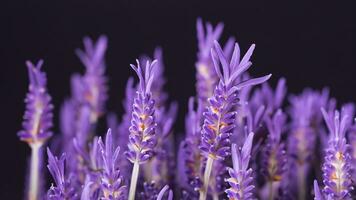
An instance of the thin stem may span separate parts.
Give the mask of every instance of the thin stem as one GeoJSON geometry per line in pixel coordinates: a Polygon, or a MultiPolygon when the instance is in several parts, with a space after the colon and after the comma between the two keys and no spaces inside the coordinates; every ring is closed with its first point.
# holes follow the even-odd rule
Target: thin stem
{"type": "Polygon", "coordinates": [[[303,166],[298,166],[297,171],[298,169],[298,192],[299,190],[298,194],[299,194],[298,198],[299,200],[303,200],[305,199],[306,191],[305,189],[306,185],[305,174],[303,166]]]}
{"type": "Polygon", "coordinates": [[[213,200],[219,200],[219,195],[215,192],[213,195],[213,200]]]}
{"type": "Polygon", "coordinates": [[[212,168],[214,160],[213,158],[209,157],[208,157],[206,166],[204,174],[204,181],[203,190],[200,191],[200,193],[199,200],[206,200],[207,195],[208,191],[209,182],[212,168]]]}
{"type": "Polygon", "coordinates": [[[135,195],[137,183],[139,172],[139,164],[137,160],[136,162],[134,162],[133,170],[132,173],[130,186],[129,193],[129,200],[133,200],[135,199],[135,195]]]}
{"type": "Polygon", "coordinates": [[[273,185],[273,181],[269,181],[269,200],[273,200],[274,198],[274,192],[273,185]]]}
{"type": "Polygon", "coordinates": [[[274,192],[273,185],[273,181],[269,181],[269,200],[273,200],[274,198],[274,192]]]}
{"type": "Polygon", "coordinates": [[[33,143],[35,144],[30,145],[31,149],[31,159],[30,174],[30,178],[28,195],[28,199],[31,200],[36,200],[40,198],[38,198],[39,188],[39,173],[40,161],[39,157],[40,149],[42,145],[38,143],[33,143]]]}

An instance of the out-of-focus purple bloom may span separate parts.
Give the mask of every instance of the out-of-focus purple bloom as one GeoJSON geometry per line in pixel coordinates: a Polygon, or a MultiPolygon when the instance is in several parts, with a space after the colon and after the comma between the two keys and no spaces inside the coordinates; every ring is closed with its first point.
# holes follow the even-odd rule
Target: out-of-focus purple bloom
{"type": "Polygon", "coordinates": [[[27,95],[25,100],[26,106],[26,111],[24,115],[23,130],[19,131],[18,133],[19,139],[26,142],[30,145],[35,144],[43,144],[50,136],[51,138],[52,132],[49,130],[52,126],[52,119],[53,115],[52,113],[53,107],[51,103],[51,98],[47,91],[46,84],[46,74],[40,70],[44,61],[41,60],[35,65],[28,60],[26,63],[28,69],[29,77],[29,91],[27,95]]]}
{"type": "Polygon", "coordinates": [[[229,138],[234,127],[234,123],[236,114],[234,110],[235,106],[238,102],[237,92],[244,87],[262,83],[269,79],[271,75],[269,75],[259,78],[247,80],[240,83],[235,83],[236,79],[251,66],[250,58],[254,49],[254,45],[252,45],[243,58],[240,61],[240,51],[236,42],[235,47],[230,63],[229,63],[220,46],[216,41],[215,43],[215,48],[212,49],[212,56],[216,71],[220,80],[214,91],[214,95],[208,100],[209,105],[204,113],[204,123],[202,132],[201,149],[203,153],[206,157],[210,157],[214,159],[218,159],[222,160],[229,155],[230,149],[230,142],[229,138]],[[222,72],[220,66],[220,62],[222,66],[222,72]]]}
{"type": "Polygon", "coordinates": [[[272,117],[266,117],[266,123],[269,133],[265,146],[263,149],[263,172],[266,177],[268,181],[281,181],[286,170],[287,165],[287,157],[284,144],[281,140],[281,135],[285,128],[286,119],[286,115],[279,109],[272,117]]]}
{"type": "MultiPolygon", "coordinates": [[[[197,19],[197,30],[198,48],[199,50],[197,55],[198,59],[196,63],[196,71],[197,69],[196,77],[197,81],[196,84],[197,96],[203,101],[204,105],[208,98],[212,96],[215,87],[219,80],[219,78],[215,72],[213,63],[211,57],[210,52],[214,45],[214,41],[219,39],[221,34],[223,30],[223,24],[219,23],[215,28],[210,23],[206,23],[205,28],[201,19],[197,19]]],[[[230,56],[233,48],[234,40],[233,38],[230,38],[226,44],[224,50],[227,56],[230,56]]]]}
{"type": "MultiPolygon", "coordinates": [[[[201,135],[200,132],[200,125],[201,117],[198,110],[201,108],[194,109],[194,98],[190,97],[188,104],[188,113],[185,120],[185,124],[186,138],[180,143],[178,157],[178,164],[179,178],[178,180],[182,188],[184,188],[189,193],[193,193],[201,187],[202,165],[203,161],[203,156],[201,155],[199,147],[201,135]]],[[[198,100],[198,107],[202,106],[201,100],[198,100]]]]}
{"type": "Polygon", "coordinates": [[[253,190],[255,187],[253,184],[253,179],[252,175],[253,171],[252,168],[248,168],[251,155],[252,144],[253,140],[254,133],[250,133],[245,142],[242,149],[237,149],[237,145],[235,144],[232,145],[232,154],[233,168],[229,168],[230,177],[226,181],[230,184],[230,188],[226,190],[229,199],[244,200],[254,199],[253,196],[253,190]]]}
{"type": "Polygon", "coordinates": [[[307,183],[310,165],[312,158],[319,157],[314,155],[316,155],[315,146],[317,145],[316,140],[319,136],[320,132],[322,115],[320,111],[319,111],[321,107],[327,107],[329,100],[328,90],[324,89],[322,92],[306,89],[299,95],[290,97],[290,107],[289,111],[291,118],[290,134],[288,137],[288,152],[291,158],[291,183],[299,184],[296,188],[298,192],[299,199],[304,199],[308,197],[306,192],[310,190],[307,183]],[[293,173],[295,169],[297,173],[293,173]]]}
{"type": "MultiPolygon", "coordinates": [[[[288,183],[286,179],[287,171],[287,162],[288,160],[284,144],[281,139],[282,139],[282,133],[284,132],[286,120],[286,116],[279,108],[273,116],[269,116],[265,117],[265,122],[269,133],[265,144],[262,150],[262,154],[261,173],[265,176],[266,180],[265,187],[269,187],[268,193],[269,199],[273,199],[277,197],[281,198],[285,198],[288,194],[287,187],[288,183]]],[[[262,196],[267,195],[266,193],[262,196]]]]}
{"type": "Polygon", "coordinates": [[[119,200],[128,198],[126,192],[126,187],[122,183],[124,178],[120,175],[120,171],[118,168],[118,160],[120,149],[119,145],[115,148],[113,145],[111,130],[109,129],[106,135],[105,145],[100,137],[98,141],[98,145],[101,153],[102,163],[100,167],[102,169],[100,177],[101,181],[101,189],[102,193],[101,195],[101,199],[106,200],[119,200]]]}
{"type": "Polygon", "coordinates": [[[153,68],[155,61],[151,63],[147,62],[144,70],[140,65],[139,61],[137,59],[137,66],[131,65],[137,74],[140,80],[138,89],[137,94],[134,100],[132,115],[131,125],[129,129],[130,133],[129,138],[128,149],[125,153],[128,159],[133,163],[137,162],[141,163],[145,162],[152,157],[154,152],[153,149],[155,146],[157,140],[155,134],[155,129],[156,125],[154,113],[155,109],[154,108],[155,102],[152,98],[151,89],[153,78],[153,68]]]}
{"type": "Polygon", "coordinates": [[[66,166],[65,165],[66,156],[64,153],[59,159],[53,155],[51,151],[47,149],[48,160],[48,164],[47,166],[55,182],[56,186],[51,186],[47,194],[47,198],[51,200],[75,199],[78,199],[78,195],[76,190],[72,187],[72,183],[69,177],[68,179],[65,174],[65,170],[66,166]]]}
{"type": "Polygon", "coordinates": [[[273,115],[278,109],[282,107],[283,103],[285,97],[287,92],[286,81],[284,78],[280,78],[278,81],[277,85],[275,90],[267,83],[262,84],[262,87],[254,92],[250,103],[257,106],[264,105],[265,105],[266,109],[266,114],[269,115],[273,115]]]}
{"type": "Polygon", "coordinates": [[[351,157],[348,149],[349,147],[346,141],[345,134],[350,126],[349,116],[342,113],[341,117],[338,111],[327,113],[322,107],[322,112],[327,126],[330,134],[329,137],[329,142],[326,151],[325,159],[322,170],[323,170],[323,179],[324,187],[323,191],[325,195],[333,199],[351,199],[351,190],[353,190],[351,178],[351,157]]]}
{"type": "Polygon", "coordinates": [[[76,50],[77,54],[83,64],[87,68],[84,76],[80,77],[79,84],[77,84],[77,88],[75,88],[77,92],[75,97],[76,97],[78,102],[89,106],[91,111],[91,116],[90,118],[91,122],[96,122],[98,118],[102,115],[105,109],[105,102],[107,99],[107,88],[106,83],[107,81],[104,75],[105,71],[105,65],[104,58],[107,46],[107,39],[105,36],[101,36],[95,44],[90,38],[84,38],[84,50],[76,50]]]}

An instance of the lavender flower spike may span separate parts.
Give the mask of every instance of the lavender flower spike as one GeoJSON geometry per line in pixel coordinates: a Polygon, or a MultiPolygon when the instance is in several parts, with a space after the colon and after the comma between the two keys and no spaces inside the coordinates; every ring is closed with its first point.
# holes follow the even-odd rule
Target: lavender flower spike
{"type": "Polygon", "coordinates": [[[30,174],[28,195],[28,199],[32,200],[39,198],[39,194],[40,177],[39,173],[41,164],[42,157],[41,148],[44,143],[52,134],[49,129],[52,127],[52,113],[53,107],[51,103],[51,98],[47,92],[46,85],[46,74],[40,70],[44,61],[41,60],[35,65],[29,61],[25,62],[28,68],[29,78],[29,91],[27,95],[25,100],[26,106],[26,110],[24,115],[23,130],[19,131],[18,134],[20,140],[27,142],[31,148],[31,159],[30,174]]]}
{"type": "Polygon", "coordinates": [[[29,85],[29,92],[25,100],[26,106],[26,111],[24,115],[23,129],[18,134],[21,140],[27,142],[30,146],[44,143],[52,134],[49,130],[52,126],[52,113],[53,107],[51,103],[51,98],[47,92],[46,85],[46,74],[40,70],[44,61],[41,60],[35,65],[29,61],[25,62],[28,68],[30,82],[29,85]]]}
{"type": "Polygon", "coordinates": [[[66,154],[61,154],[63,155],[59,159],[53,155],[49,148],[47,148],[48,161],[48,165],[47,166],[55,182],[56,186],[51,186],[48,192],[47,197],[49,200],[52,200],[73,199],[77,197],[76,191],[70,186],[70,182],[66,180],[65,175],[65,166],[66,154]]]}
{"type": "Polygon", "coordinates": [[[125,153],[128,159],[134,164],[133,169],[130,187],[129,199],[132,200],[134,199],[138,175],[139,173],[139,165],[148,161],[153,155],[153,149],[156,144],[155,128],[156,126],[154,114],[154,108],[155,102],[152,98],[151,89],[153,78],[153,68],[156,61],[154,61],[151,63],[147,61],[144,70],[140,65],[139,61],[137,59],[137,66],[131,65],[137,74],[139,78],[139,85],[136,97],[135,97],[133,105],[131,125],[129,129],[130,133],[129,138],[128,150],[125,153]]]}
{"type": "Polygon", "coordinates": [[[252,185],[253,181],[252,172],[253,172],[252,168],[248,168],[251,155],[251,151],[254,133],[252,131],[246,139],[242,149],[237,150],[237,145],[235,144],[232,145],[232,154],[233,168],[229,168],[230,177],[226,181],[230,184],[230,188],[225,191],[230,199],[241,200],[248,200],[253,199],[253,193],[254,185],[252,185]]]}
{"type": "Polygon", "coordinates": [[[322,170],[323,170],[323,182],[325,186],[323,191],[325,196],[329,196],[333,199],[337,200],[346,199],[351,199],[351,190],[353,190],[351,178],[351,156],[348,150],[349,146],[346,143],[345,133],[350,126],[350,121],[347,115],[342,115],[337,111],[328,114],[322,107],[323,116],[330,133],[329,140],[329,144],[326,150],[326,154],[325,159],[322,170]]]}
{"type": "Polygon", "coordinates": [[[77,50],[76,52],[81,61],[86,68],[86,72],[84,76],[81,77],[80,83],[76,89],[79,90],[76,99],[81,103],[89,106],[91,111],[90,121],[95,123],[100,116],[104,113],[105,107],[105,102],[107,99],[107,88],[106,83],[107,81],[104,75],[105,71],[105,65],[104,58],[107,47],[107,39],[105,36],[101,36],[95,44],[89,37],[84,38],[84,50],[77,50]]]}
{"type": "Polygon", "coordinates": [[[106,136],[105,145],[102,141],[101,136],[97,142],[101,152],[102,161],[103,160],[101,168],[103,169],[100,176],[101,178],[101,192],[102,190],[101,199],[104,200],[123,200],[127,198],[125,193],[127,187],[122,185],[123,179],[120,174],[120,170],[117,169],[118,164],[118,160],[120,149],[118,145],[115,149],[113,146],[113,142],[112,138],[111,129],[109,129],[106,136]]]}
{"type": "Polygon", "coordinates": [[[254,49],[255,45],[252,45],[243,58],[240,61],[240,50],[238,44],[236,43],[231,60],[229,63],[219,44],[215,40],[215,47],[211,51],[212,57],[216,72],[220,80],[214,91],[214,93],[212,97],[208,99],[209,104],[203,114],[205,118],[202,130],[201,143],[200,148],[204,156],[208,158],[204,175],[204,188],[200,192],[200,199],[205,200],[206,198],[208,187],[211,170],[214,160],[218,159],[222,160],[229,155],[230,149],[230,136],[232,133],[237,112],[234,110],[238,102],[238,97],[237,92],[244,87],[262,83],[269,79],[271,75],[269,75],[236,83],[238,78],[251,66],[250,58],[254,49]],[[220,68],[219,60],[222,66],[222,70],[220,68]]]}

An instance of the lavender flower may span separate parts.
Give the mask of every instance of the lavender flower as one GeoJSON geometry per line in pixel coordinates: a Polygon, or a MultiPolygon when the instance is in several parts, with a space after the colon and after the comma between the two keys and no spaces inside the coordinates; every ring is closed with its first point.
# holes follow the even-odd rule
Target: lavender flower
{"type": "Polygon", "coordinates": [[[198,102],[198,108],[194,109],[194,98],[190,97],[188,104],[188,113],[185,119],[185,124],[186,138],[180,143],[178,155],[178,160],[179,182],[182,188],[187,189],[187,195],[195,192],[201,187],[202,165],[204,158],[201,154],[199,147],[201,135],[200,132],[200,127],[201,115],[199,115],[199,110],[201,109],[202,103],[199,99],[198,102]]]}
{"type": "Polygon", "coordinates": [[[96,122],[98,118],[102,115],[104,111],[104,107],[107,96],[106,78],[104,77],[105,69],[104,57],[107,46],[107,39],[105,36],[101,36],[95,44],[90,38],[84,38],[84,51],[78,49],[77,52],[78,56],[83,64],[86,68],[86,74],[80,78],[80,82],[75,89],[77,90],[76,99],[82,104],[88,105],[91,110],[91,122],[96,122]]]}
{"type": "Polygon", "coordinates": [[[152,71],[155,62],[150,63],[147,61],[145,69],[142,69],[139,62],[137,60],[137,67],[131,64],[131,66],[136,72],[140,80],[139,88],[138,89],[137,94],[134,100],[133,108],[131,125],[129,129],[130,133],[128,147],[129,149],[126,153],[127,158],[133,163],[138,162],[143,163],[153,156],[153,149],[156,144],[155,131],[156,124],[154,114],[154,105],[155,103],[151,96],[150,88],[153,80],[152,71]]]}
{"type": "Polygon", "coordinates": [[[278,110],[272,117],[266,117],[266,123],[269,133],[266,143],[262,151],[262,172],[266,178],[269,185],[270,186],[269,191],[269,199],[271,200],[275,198],[275,183],[281,183],[287,169],[287,155],[285,150],[285,146],[283,142],[281,142],[281,135],[285,127],[286,117],[282,111],[278,110]]]}
{"type": "Polygon", "coordinates": [[[252,168],[248,168],[251,155],[251,151],[254,133],[250,133],[245,142],[242,149],[237,150],[236,144],[232,144],[232,154],[233,168],[229,168],[230,177],[226,181],[230,184],[230,188],[225,191],[230,199],[242,200],[246,200],[253,199],[253,193],[254,185],[252,185],[253,181],[252,172],[253,172],[252,168]]]}
{"type": "Polygon", "coordinates": [[[327,126],[330,133],[329,140],[329,145],[326,151],[325,159],[322,170],[323,170],[323,179],[324,187],[323,191],[325,195],[333,199],[351,199],[351,190],[353,190],[350,171],[351,165],[351,157],[348,150],[349,146],[346,142],[345,133],[350,126],[350,122],[347,115],[340,115],[338,111],[327,113],[324,108],[322,110],[323,115],[327,126]]]}
{"type": "Polygon", "coordinates": [[[61,154],[63,155],[59,159],[53,155],[49,148],[48,150],[47,148],[48,161],[48,165],[47,166],[55,182],[56,186],[52,185],[49,190],[47,194],[48,199],[53,200],[73,199],[77,199],[78,197],[75,188],[72,187],[70,178],[67,179],[65,175],[65,166],[66,154],[61,154]]]}
{"type": "Polygon", "coordinates": [[[29,78],[29,92],[25,100],[26,106],[26,111],[24,115],[23,130],[19,131],[18,134],[20,140],[27,142],[30,146],[37,145],[41,145],[53,134],[49,130],[52,126],[52,113],[53,107],[51,103],[51,98],[47,92],[46,85],[46,74],[40,70],[43,64],[43,60],[41,60],[35,65],[29,61],[25,62],[28,68],[29,78]]]}
{"type": "Polygon", "coordinates": [[[310,168],[311,161],[317,158],[315,148],[316,144],[316,140],[319,134],[318,131],[320,131],[322,115],[319,111],[321,107],[326,107],[328,103],[329,99],[327,90],[323,90],[322,92],[305,89],[303,93],[297,96],[290,96],[290,115],[292,120],[291,127],[291,133],[288,138],[288,151],[292,159],[291,162],[292,166],[290,166],[298,172],[296,173],[291,173],[291,180],[297,180],[298,195],[299,199],[305,199],[309,188],[307,184],[307,179],[310,168]]]}
{"type": "Polygon", "coordinates": [[[24,115],[23,130],[19,131],[18,134],[20,140],[27,142],[31,149],[31,154],[30,177],[28,187],[28,199],[34,200],[39,198],[40,184],[40,171],[42,164],[42,153],[41,148],[48,138],[51,137],[52,133],[49,129],[52,127],[52,113],[53,107],[51,103],[51,98],[47,92],[46,85],[46,74],[40,70],[44,61],[41,60],[35,65],[28,60],[26,63],[28,69],[29,77],[29,91],[27,95],[25,100],[26,106],[26,110],[24,115]]]}
{"type": "Polygon", "coordinates": [[[251,66],[250,58],[254,49],[254,45],[252,45],[240,62],[240,52],[238,44],[236,42],[231,61],[229,64],[220,46],[216,41],[215,43],[215,47],[211,52],[216,71],[220,80],[214,92],[214,95],[208,100],[209,104],[204,113],[204,118],[205,116],[202,132],[201,143],[200,148],[204,156],[208,158],[204,174],[204,187],[200,195],[200,200],[205,200],[207,192],[212,165],[214,160],[224,160],[225,157],[229,155],[230,147],[229,148],[230,142],[229,138],[234,127],[234,121],[237,113],[233,110],[238,101],[237,93],[241,88],[262,83],[269,79],[271,75],[269,75],[259,78],[247,80],[240,83],[235,83],[236,79],[251,66]],[[219,62],[218,63],[218,58],[222,66],[222,71],[221,71],[219,62]]]}
{"type": "Polygon", "coordinates": [[[286,80],[284,78],[280,78],[278,81],[275,91],[268,83],[263,83],[261,89],[255,91],[251,99],[251,104],[258,106],[263,105],[267,106],[266,107],[266,114],[271,116],[272,115],[283,105],[283,102],[287,92],[286,84],[286,80]]]}
{"type": "Polygon", "coordinates": [[[137,61],[137,68],[134,64],[130,66],[134,69],[138,76],[140,81],[138,89],[137,94],[134,100],[132,115],[131,125],[129,129],[130,133],[129,140],[128,149],[125,153],[128,159],[134,164],[130,186],[129,199],[133,200],[135,195],[137,181],[139,170],[139,165],[148,161],[153,155],[153,149],[156,144],[155,128],[156,126],[154,112],[154,107],[155,103],[151,96],[151,87],[153,79],[153,67],[156,61],[146,63],[145,69],[142,69],[138,60],[137,61]]]}
{"type": "Polygon", "coordinates": [[[103,161],[101,167],[103,170],[101,173],[101,185],[102,195],[101,199],[106,200],[115,200],[126,199],[126,186],[122,186],[123,178],[120,174],[120,170],[118,170],[118,159],[120,150],[119,146],[113,148],[113,143],[112,136],[110,128],[106,135],[105,145],[99,137],[98,144],[101,152],[101,156],[103,161]]]}

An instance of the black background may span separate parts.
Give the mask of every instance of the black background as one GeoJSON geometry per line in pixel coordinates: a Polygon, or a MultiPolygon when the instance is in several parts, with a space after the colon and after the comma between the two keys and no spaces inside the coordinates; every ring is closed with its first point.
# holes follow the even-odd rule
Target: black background
{"type": "MultiPolygon", "coordinates": [[[[332,95],[338,98],[340,102],[354,101],[356,97],[355,54],[354,8],[351,1],[337,1],[318,3],[307,1],[218,1],[214,2],[198,1],[168,1],[148,0],[144,1],[112,0],[82,1],[77,0],[65,1],[1,1],[0,74],[0,109],[0,143],[1,161],[0,199],[21,199],[23,195],[26,163],[26,157],[30,152],[26,144],[19,141],[15,133],[21,129],[21,123],[24,110],[23,100],[27,91],[27,72],[24,63],[27,59],[37,61],[40,57],[45,60],[44,68],[48,76],[48,88],[54,100],[56,125],[59,105],[69,93],[69,77],[74,72],[82,72],[83,68],[74,53],[75,48],[82,47],[82,37],[89,36],[96,38],[102,33],[109,37],[109,46],[107,54],[107,73],[110,78],[110,99],[108,103],[108,109],[120,114],[122,110],[121,102],[127,77],[134,74],[129,67],[136,57],[144,53],[151,53],[157,44],[163,47],[166,67],[167,87],[171,99],[179,101],[180,109],[176,130],[182,131],[187,99],[194,94],[195,63],[197,47],[195,24],[198,16],[215,23],[221,21],[225,23],[223,41],[231,35],[236,37],[241,47],[245,52],[251,43],[256,43],[257,47],[253,57],[254,65],[251,71],[254,75],[274,74],[270,82],[274,84],[279,77],[283,76],[287,78],[289,92],[296,93],[306,87],[321,88],[326,85],[330,87],[332,95]]],[[[53,129],[58,132],[58,125],[53,129]]]]}

